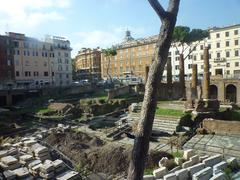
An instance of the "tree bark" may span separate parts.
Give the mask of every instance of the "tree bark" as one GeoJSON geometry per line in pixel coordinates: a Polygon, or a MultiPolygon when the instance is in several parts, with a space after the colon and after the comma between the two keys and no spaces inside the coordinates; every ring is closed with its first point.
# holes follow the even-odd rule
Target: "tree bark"
{"type": "Polygon", "coordinates": [[[143,103],[141,110],[141,114],[136,134],[129,167],[128,174],[128,180],[142,180],[144,171],[145,162],[149,147],[149,141],[152,130],[153,122],[155,114],[157,103],[157,89],[159,86],[161,81],[164,68],[166,64],[174,28],[176,23],[177,16],[180,0],[170,0],[169,3],[168,9],[166,12],[157,0],[148,0],[150,4],[155,11],[158,15],[162,22],[162,23],[157,43],[155,55],[154,60],[151,66],[149,71],[148,78],[145,88],[145,93],[143,103]]]}

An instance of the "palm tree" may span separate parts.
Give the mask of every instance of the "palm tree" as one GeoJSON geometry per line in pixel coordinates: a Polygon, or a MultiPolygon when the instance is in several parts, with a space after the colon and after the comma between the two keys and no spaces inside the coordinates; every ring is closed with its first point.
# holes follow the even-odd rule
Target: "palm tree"
{"type": "Polygon", "coordinates": [[[110,62],[111,58],[116,55],[117,55],[117,53],[116,48],[112,47],[112,48],[103,49],[102,51],[105,56],[106,57],[108,62],[107,67],[107,75],[110,81],[110,84],[112,84],[112,78],[109,72],[110,62]]]}

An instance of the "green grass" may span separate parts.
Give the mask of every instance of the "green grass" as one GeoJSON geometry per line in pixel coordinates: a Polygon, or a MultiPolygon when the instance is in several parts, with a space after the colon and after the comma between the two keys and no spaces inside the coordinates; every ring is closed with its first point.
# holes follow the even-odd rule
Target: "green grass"
{"type": "Polygon", "coordinates": [[[181,110],[169,109],[165,109],[157,107],[155,115],[168,116],[180,117],[184,115],[183,111],[181,110]]]}
{"type": "Polygon", "coordinates": [[[152,175],[153,174],[153,170],[156,169],[157,169],[157,167],[155,168],[146,168],[144,171],[144,175],[152,175]]]}
{"type": "Polygon", "coordinates": [[[176,157],[180,158],[183,157],[183,152],[177,151],[175,152],[172,153],[172,154],[174,158],[176,157]]]}
{"type": "Polygon", "coordinates": [[[236,111],[232,111],[230,114],[230,119],[232,120],[236,120],[240,121],[240,110],[234,110],[236,111]]]}

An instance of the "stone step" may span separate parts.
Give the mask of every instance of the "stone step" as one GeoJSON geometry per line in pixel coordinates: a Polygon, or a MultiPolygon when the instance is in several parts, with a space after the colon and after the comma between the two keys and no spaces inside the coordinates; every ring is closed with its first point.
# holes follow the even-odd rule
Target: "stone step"
{"type": "MultiPolygon", "coordinates": [[[[178,117],[168,116],[155,116],[155,119],[162,119],[170,121],[179,121],[179,118],[178,117]]],[[[132,113],[130,114],[129,115],[129,116],[139,118],[140,116],[141,115],[136,113],[132,113]]]]}
{"type": "MultiPolygon", "coordinates": [[[[176,120],[172,121],[159,119],[154,119],[154,123],[159,123],[172,124],[170,125],[174,124],[172,125],[178,125],[179,123],[179,121],[174,121],[176,120]]],[[[138,120],[139,120],[139,117],[131,117],[133,121],[138,120]]]]}

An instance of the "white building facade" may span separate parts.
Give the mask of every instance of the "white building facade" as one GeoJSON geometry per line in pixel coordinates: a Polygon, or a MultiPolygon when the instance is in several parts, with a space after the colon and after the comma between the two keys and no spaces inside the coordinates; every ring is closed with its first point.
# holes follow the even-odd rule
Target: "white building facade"
{"type": "MultiPolygon", "coordinates": [[[[190,46],[187,47],[184,51],[184,57],[186,57],[184,63],[185,71],[185,75],[186,79],[190,79],[192,74],[192,64],[197,64],[199,78],[203,77],[203,66],[204,62],[203,59],[203,55],[204,47],[208,46],[209,48],[210,68],[210,72],[212,76],[220,75],[226,78],[240,78],[240,24],[231,26],[219,28],[213,28],[209,29],[210,34],[209,38],[204,39],[200,42],[195,42],[190,46]],[[196,45],[197,46],[188,57],[189,51],[196,45]]],[[[172,70],[173,80],[178,80],[179,76],[179,53],[174,45],[172,45],[169,51],[169,58],[171,58],[172,66],[172,70]]],[[[166,80],[166,71],[165,69],[163,79],[166,80]]],[[[179,45],[178,49],[181,53],[182,50],[180,46],[179,45]]]]}

